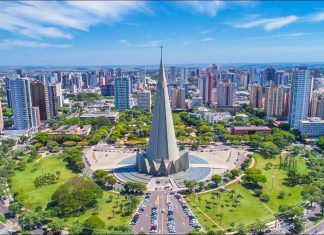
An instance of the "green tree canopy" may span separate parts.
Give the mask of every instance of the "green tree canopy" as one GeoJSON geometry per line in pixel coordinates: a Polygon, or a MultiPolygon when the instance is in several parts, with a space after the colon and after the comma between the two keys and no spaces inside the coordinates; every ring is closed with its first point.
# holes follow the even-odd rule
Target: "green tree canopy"
{"type": "Polygon", "coordinates": [[[75,215],[79,212],[81,212],[96,205],[98,199],[102,197],[103,193],[101,189],[92,180],[87,177],[79,176],[75,176],[70,179],[58,188],[52,196],[52,204],[53,208],[58,215],[65,215],[63,216],[75,215]]]}

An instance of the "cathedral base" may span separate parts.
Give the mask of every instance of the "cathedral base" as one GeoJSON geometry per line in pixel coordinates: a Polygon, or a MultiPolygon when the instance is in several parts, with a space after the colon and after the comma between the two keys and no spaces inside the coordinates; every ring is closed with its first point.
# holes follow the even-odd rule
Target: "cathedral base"
{"type": "Polygon", "coordinates": [[[157,176],[167,176],[173,174],[175,174],[182,171],[186,171],[189,167],[189,157],[188,152],[179,153],[181,154],[178,160],[174,161],[168,161],[163,159],[158,163],[154,161],[147,158],[145,152],[139,152],[141,153],[137,153],[136,160],[136,168],[138,172],[150,175],[157,176]]]}

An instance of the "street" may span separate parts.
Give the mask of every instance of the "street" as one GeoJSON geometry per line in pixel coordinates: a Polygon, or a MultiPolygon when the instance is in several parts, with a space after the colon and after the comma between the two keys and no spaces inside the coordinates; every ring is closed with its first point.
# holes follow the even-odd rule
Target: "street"
{"type": "Polygon", "coordinates": [[[168,190],[161,189],[153,191],[150,199],[145,209],[134,226],[133,225],[133,230],[135,234],[140,232],[149,233],[151,226],[151,210],[155,205],[157,208],[157,234],[167,234],[168,232],[167,224],[168,220],[167,215],[167,202],[170,201],[173,203],[174,209],[174,213],[173,211],[174,217],[175,229],[176,233],[180,234],[184,234],[188,232],[193,229],[189,224],[189,220],[182,208],[180,204],[173,194],[171,196],[170,193],[172,191],[168,190]]]}

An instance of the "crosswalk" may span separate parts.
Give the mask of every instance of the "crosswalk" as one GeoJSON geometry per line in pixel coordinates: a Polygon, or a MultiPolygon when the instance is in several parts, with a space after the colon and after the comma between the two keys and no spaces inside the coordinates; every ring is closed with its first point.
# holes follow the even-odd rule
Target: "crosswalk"
{"type": "Polygon", "coordinates": [[[1,228],[0,231],[0,235],[7,235],[11,234],[11,230],[5,226],[6,227],[1,228]]]}

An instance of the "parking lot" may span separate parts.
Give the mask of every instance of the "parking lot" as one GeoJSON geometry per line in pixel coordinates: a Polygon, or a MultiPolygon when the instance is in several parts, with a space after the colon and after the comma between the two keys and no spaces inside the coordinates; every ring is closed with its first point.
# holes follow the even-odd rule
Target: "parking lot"
{"type": "Polygon", "coordinates": [[[145,197],[138,210],[134,215],[131,224],[134,233],[136,234],[140,232],[149,233],[165,234],[169,233],[185,234],[193,229],[193,226],[200,226],[198,222],[180,195],[174,194],[171,190],[159,189],[148,193],[145,197]]]}

